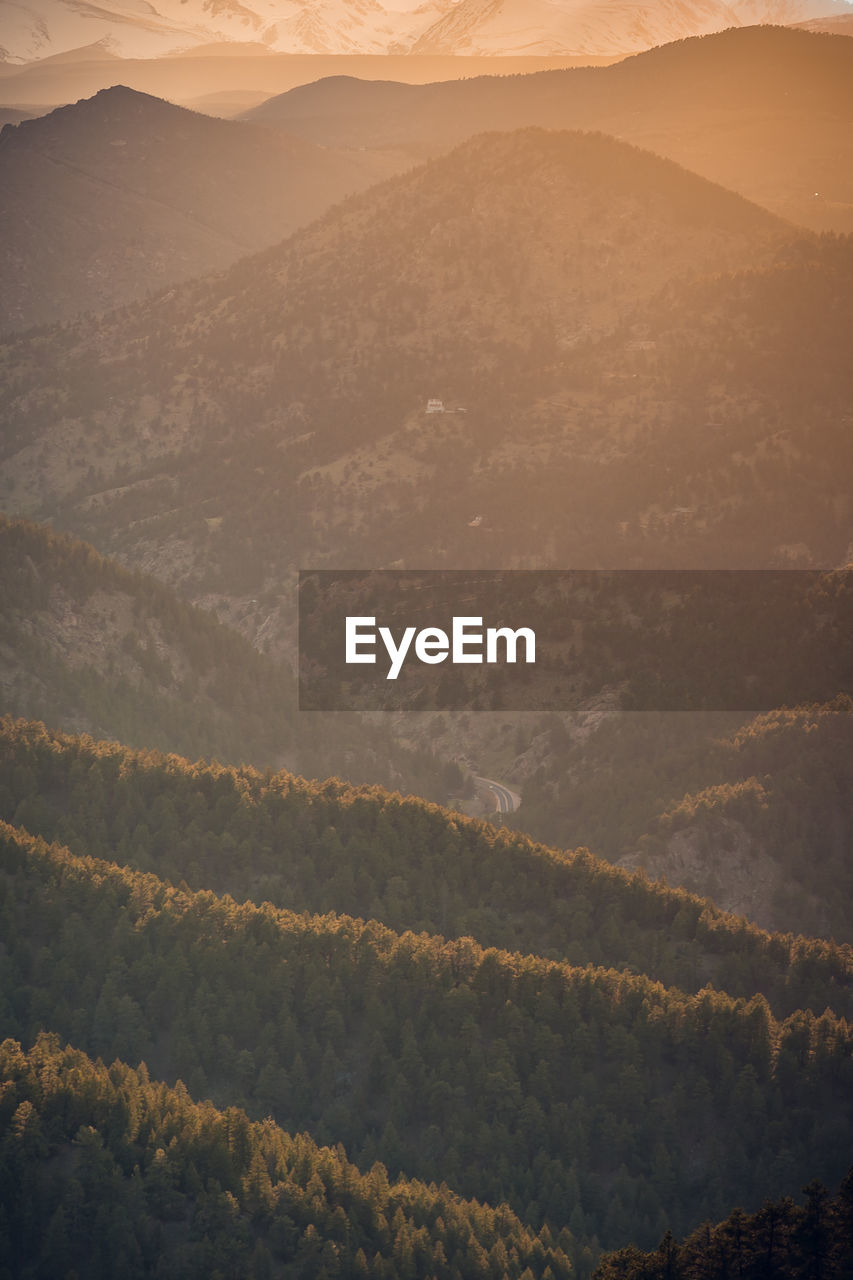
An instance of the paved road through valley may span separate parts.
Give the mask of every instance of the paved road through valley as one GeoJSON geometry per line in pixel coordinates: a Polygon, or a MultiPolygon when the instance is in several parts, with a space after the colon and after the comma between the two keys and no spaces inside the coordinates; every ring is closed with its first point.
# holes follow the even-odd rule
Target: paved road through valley
{"type": "Polygon", "coordinates": [[[520,796],[501,783],[481,777],[475,777],[476,782],[490,791],[495,799],[495,811],[501,813],[510,813],[515,811],[520,803],[520,796]]]}

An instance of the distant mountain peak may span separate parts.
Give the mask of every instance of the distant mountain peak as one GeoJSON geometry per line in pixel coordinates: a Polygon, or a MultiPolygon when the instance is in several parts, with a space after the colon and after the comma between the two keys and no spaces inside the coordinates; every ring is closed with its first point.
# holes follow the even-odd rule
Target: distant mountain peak
{"type": "Polygon", "coordinates": [[[853,7],[844,0],[601,0],[593,6],[583,0],[428,0],[418,5],[395,5],[394,0],[294,0],[284,9],[271,9],[261,0],[160,0],[156,9],[145,5],[131,11],[118,0],[105,0],[99,5],[51,5],[51,0],[23,0],[3,7],[5,57],[15,62],[46,58],[74,47],[88,58],[157,56],[184,50],[246,45],[247,40],[272,51],[291,53],[356,54],[618,56],[690,36],[756,23],[790,23],[853,13],[853,7]]]}
{"type": "Polygon", "coordinates": [[[209,118],[149,94],[120,83],[98,91],[93,95],[56,108],[45,115],[22,121],[17,125],[7,127],[14,132],[17,143],[37,148],[56,142],[57,138],[71,134],[77,139],[81,129],[106,128],[119,124],[138,128],[142,122],[183,119],[188,120],[194,118],[206,126],[209,118]]]}
{"type": "Polygon", "coordinates": [[[274,243],[348,194],[384,176],[388,169],[369,155],[347,156],[277,131],[208,116],[118,83],[36,119],[9,122],[0,136],[0,187],[3,191],[4,221],[0,247],[0,271],[4,282],[0,330],[68,317],[80,311],[108,309],[161,286],[227,265],[246,252],[274,243]]]}

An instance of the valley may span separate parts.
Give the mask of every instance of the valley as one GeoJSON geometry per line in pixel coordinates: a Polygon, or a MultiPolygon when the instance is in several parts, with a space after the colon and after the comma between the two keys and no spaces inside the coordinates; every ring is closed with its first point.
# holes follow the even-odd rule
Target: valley
{"type": "MultiPolygon", "coordinates": [[[[0,65],[3,307],[0,388],[0,1270],[17,1280],[65,1276],[285,1280],[671,1280],[740,1274],[842,1280],[849,1272],[853,969],[851,829],[851,426],[853,41],[835,31],[847,13],[804,6],[643,6],[628,38],[622,5],[603,5],[585,31],[573,7],[462,4],[390,14],[380,3],[287,11],[187,8],[125,21],[127,46],[49,33],[33,61],[25,9],[0,65]],[[304,569],[813,570],[807,624],[836,644],[835,684],[807,697],[791,630],[792,681],[769,710],[631,711],[631,683],[606,672],[578,710],[300,711],[297,683],[297,575],[304,569]],[[828,18],[824,30],[746,24],[828,18]]],[[[755,649],[722,609],[703,645],[709,697],[721,668],[755,649]]],[[[571,660],[603,667],[605,608],[593,585],[571,660]]],[[[660,643],[690,645],[674,596],[660,605],[660,643]]],[[[504,625],[502,597],[473,611],[504,625]]]]}

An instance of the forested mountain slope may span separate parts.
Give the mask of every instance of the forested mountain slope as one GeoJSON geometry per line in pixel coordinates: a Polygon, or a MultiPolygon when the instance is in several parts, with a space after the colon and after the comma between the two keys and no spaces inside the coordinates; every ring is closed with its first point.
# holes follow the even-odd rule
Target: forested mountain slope
{"type": "Polygon", "coordinates": [[[65,852],[6,826],[2,835],[3,1025],[25,1043],[47,1026],[88,1052],[147,1062],[159,1076],[184,1079],[192,1094],[241,1105],[322,1140],[341,1141],[360,1166],[381,1158],[390,1170],[447,1182],[462,1194],[510,1204],[531,1224],[570,1229],[584,1243],[651,1245],[668,1226],[683,1233],[735,1201],[753,1207],[762,1195],[790,1193],[810,1175],[837,1182],[846,1167],[853,1129],[850,1031],[828,1011],[819,1018],[802,1011],[776,1023],[762,998],[739,1002],[709,990],[692,997],[639,976],[480,949],[470,938],[447,942],[341,916],[309,917],[174,889],[158,879],[65,852]]]}
{"type": "MultiPolygon", "coordinates": [[[[367,326],[353,295],[348,328],[340,289],[350,267],[334,252],[314,272],[339,271],[330,311],[311,276],[314,320],[298,368],[292,350],[271,337],[281,376],[269,362],[252,367],[236,340],[267,289],[272,309],[277,289],[259,273],[228,306],[234,316],[209,312],[207,337],[188,327],[183,361],[198,363],[198,377],[178,379],[163,403],[170,407],[144,425],[152,406],[129,398],[141,375],[123,362],[103,365],[100,380],[121,379],[127,399],[119,421],[93,380],[78,385],[81,406],[74,409],[59,388],[33,396],[37,343],[5,351],[11,369],[4,432],[10,506],[46,508],[93,540],[184,584],[194,594],[233,611],[235,595],[248,630],[258,636],[288,634],[280,616],[281,584],[293,563],[468,565],[791,567],[845,563],[852,536],[848,496],[853,484],[846,408],[853,390],[844,337],[852,321],[853,244],[845,238],[791,243],[765,268],[675,286],[655,303],[625,304],[618,327],[594,341],[557,327],[529,280],[530,327],[502,341],[474,336],[465,362],[465,293],[456,300],[413,260],[431,305],[459,318],[432,329],[422,307],[415,310],[375,259],[375,318],[367,326]],[[95,451],[100,442],[124,459],[118,474],[77,478],[77,492],[62,498],[75,476],[74,447],[95,451]],[[467,414],[423,415],[428,391],[463,391],[467,414]],[[207,424],[191,449],[180,446],[192,417],[207,424]],[[368,366],[346,372],[361,333],[368,366]],[[242,388],[239,438],[227,409],[242,388]],[[479,528],[468,527],[473,512],[483,515],[479,528]],[[311,395],[304,385],[315,361],[311,395]],[[414,328],[409,348],[405,315],[414,328]]],[[[605,274],[595,286],[596,305],[620,306],[621,284],[605,274]]],[[[145,359],[169,383],[179,341],[145,359]]],[[[284,322],[271,313],[252,330],[254,350],[284,322]]],[[[94,379],[99,357],[74,348],[94,379]]],[[[518,259],[522,276],[546,267],[533,260],[518,259]]],[[[437,232],[424,241],[424,253],[435,261],[437,232]]],[[[139,344],[156,339],[140,315],[139,344]]],[[[624,253],[632,252],[633,229],[624,223],[624,253]]],[[[75,380],[64,354],[63,386],[75,380]]],[[[58,334],[48,341],[55,359],[62,347],[58,334]]]]}
{"type": "Polygon", "coordinates": [[[358,782],[373,781],[443,800],[462,789],[461,771],[426,752],[403,749],[379,726],[371,726],[347,714],[333,721],[297,714],[295,680],[289,667],[256,651],[238,632],[219,623],[212,615],[181,601],[164,584],[101,557],[91,546],[25,521],[9,521],[0,515],[0,709],[4,714],[41,718],[56,727],[149,748],[264,767],[291,766],[310,776],[337,773],[358,782]]]}
{"type": "Polygon", "coordinates": [[[601,130],[670,158],[804,226],[819,230],[853,231],[853,192],[850,124],[853,117],[853,49],[843,35],[821,35],[779,27],[753,26],[664,44],[606,67],[577,67],[516,76],[480,75],[463,80],[412,86],[375,77],[334,76],[292,89],[245,113],[248,120],[277,125],[308,140],[334,146],[408,146],[416,155],[435,154],[483,129],[516,129],[523,126],[601,130]]]}
{"type": "Polygon", "coordinates": [[[837,565],[850,544],[850,451],[845,447],[851,373],[843,337],[851,322],[853,249],[847,239],[779,243],[780,228],[759,210],[662,162],[604,139],[535,133],[483,138],[418,172],[360,196],[271,254],[246,261],[221,280],[189,286],[144,307],[5,347],[2,439],[8,508],[48,512],[98,545],[181,583],[197,598],[243,601],[253,631],[279,630],[274,594],[293,565],[315,563],[452,565],[837,565]],[[687,269],[715,271],[727,255],[766,262],[749,272],[674,284],[687,269]],[[424,420],[426,398],[437,391],[469,412],[424,420]],[[666,278],[674,287],[651,303],[666,278]]]}
{"type": "Polygon", "coordinates": [[[748,1278],[773,1275],[780,1280],[792,1280],[816,1275],[828,1280],[844,1280],[853,1266],[853,1176],[849,1173],[834,1196],[816,1179],[803,1188],[804,1202],[801,1206],[788,1196],[780,1201],[767,1200],[754,1215],[737,1208],[723,1223],[704,1224],[681,1243],[668,1234],[653,1253],[644,1253],[633,1245],[605,1258],[596,1271],[594,1280],[666,1280],[674,1276],[694,1280],[711,1275],[736,1275],[748,1278]]]}
{"type": "MultiPolygon", "coordinates": [[[[851,543],[849,417],[853,381],[845,337],[853,323],[853,246],[847,238],[798,239],[759,209],[668,164],[603,138],[534,132],[477,139],[449,157],[358,197],[276,250],[239,264],[231,273],[94,322],[43,333],[4,347],[3,472],[8,507],[38,510],[175,584],[240,626],[256,643],[287,650],[293,619],[292,568],[308,564],[719,566],[844,564],[851,543]],[[425,399],[436,392],[467,412],[424,416],[425,399]],[[753,268],[716,276],[724,258],[753,268]]],[[[685,796],[727,780],[699,776],[678,793],[664,791],[636,839],[685,796]]],[[[780,917],[785,927],[841,930],[840,904],[826,917],[805,897],[806,915],[780,917]]],[[[559,845],[598,842],[563,822],[541,831],[559,845]]],[[[373,886],[356,901],[336,900],[337,908],[375,914],[373,886]]],[[[295,760],[305,772],[329,772],[328,757],[295,760]]],[[[810,876],[800,857],[794,880],[810,876]]],[[[399,786],[393,767],[382,779],[399,786]]]]}
{"type": "Polygon", "coordinates": [[[74,1267],[94,1280],[156,1276],[163,1280],[207,1280],[215,1276],[239,1276],[246,1280],[303,1280],[324,1275],[380,1280],[418,1272],[475,1279],[496,1266],[534,1277],[569,1277],[568,1259],[546,1230],[537,1238],[508,1210],[462,1201],[446,1189],[400,1179],[391,1184],[381,1164],[364,1174],[347,1161],[341,1149],[318,1148],[307,1135],[289,1136],[270,1120],[251,1122],[235,1106],[223,1111],[192,1101],[181,1083],[174,1089],[152,1081],[144,1064],[136,1070],[115,1060],[109,1068],[45,1035],[26,1054],[13,1039],[0,1044],[0,1196],[6,1215],[0,1240],[0,1258],[9,1274],[56,1278],[74,1267]]]}
{"type": "MultiPolygon", "coordinates": [[[[589,369],[591,346],[681,274],[770,261],[790,235],[784,224],[747,202],[666,162],[605,137],[524,131],[475,139],[447,157],[356,197],[273,251],[244,261],[228,273],[101,319],[30,338],[0,350],[6,390],[0,412],[7,510],[50,513],[100,547],[182,583],[196,598],[216,592],[257,599],[293,565],[341,561],[377,565],[403,558],[424,564],[523,563],[536,545],[540,564],[583,520],[600,491],[594,471],[622,458],[627,443],[614,450],[595,401],[581,409],[593,457],[576,456],[570,423],[560,430],[559,449],[588,498],[578,512],[554,511],[553,431],[543,431],[538,403],[567,376],[579,391],[611,367],[589,369]],[[433,393],[470,410],[424,427],[423,408],[433,393]],[[479,498],[491,502],[482,532],[473,539],[467,524],[479,498]],[[514,500],[505,501],[512,450],[514,500]],[[508,525],[491,508],[498,496],[508,525]]],[[[634,360],[633,334],[620,331],[617,374],[634,360]]],[[[625,496],[616,474],[613,501],[600,515],[613,539],[610,508],[625,496]]],[[[640,498],[653,478],[640,473],[640,498]]]]}
{"type": "Polygon", "coordinates": [[[645,866],[651,875],[693,889],[769,928],[826,934],[848,942],[853,936],[851,869],[849,865],[851,770],[853,755],[853,706],[846,696],[829,703],[790,708],[736,721],[736,716],[626,715],[605,719],[592,734],[574,740],[558,722],[530,749],[530,773],[514,825],[549,843],[559,843],[565,833],[621,866],[645,866]]]}
{"type": "MultiPolygon", "coordinates": [[[[718,735],[607,716],[620,696],[613,688],[569,718],[547,715],[514,752],[525,791],[520,821],[562,847],[551,847],[376,786],[305,781],[280,768],[348,774],[444,795],[462,781],[457,765],[394,749],[383,726],[298,716],[279,661],[293,655],[294,569],[307,566],[821,567],[818,612],[851,561],[853,238],[804,232],[730,190],[605,135],[528,128],[464,141],[455,151],[348,200],[282,244],[134,305],[0,343],[0,501],[71,531],[163,585],[100,558],[99,552],[31,524],[0,522],[0,704],[50,721],[0,721],[0,1268],[17,1280],[53,1280],[70,1268],[133,1274],[386,1280],[589,1280],[600,1247],[635,1250],[606,1266],[708,1272],[707,1261],[673,1239],[652,1259],[637,1258],[669,1231],[680,1236],[743,1206],[734,1228],[744,1242],[764,1198],[793,1196],[810,1178],[836,1185],[849,1166],[853,1142],[853,952],[805,927],[850,935],[850,700],[720,717],[718,735]],[[767,932],[708,901],[599,859],[640,858],[669,878],[681,858],[694,885],[730,887],[737,861],[755,894],[794,932],[767,932]],[[178,601],[174,588],[240,629],[242,640],[178,601]],[[269,766],[189,762],[177,750],[269,766]],[[82,730],[172,754],[79,736],[82,730]]],[[[610,129],[634,109],[647,139],[681,100],[685,145],[713,152],[728,129],[734,172],[767,139],[769,161],[754,162],[767,190],[784,171],[777,208],[818,171],[841,203],[851,118],[848,48],[789,33],[700,42],[633,60],[613,97],[610,129]],[[660,108],[651,102],[649,68],[660,71],[660,108]]],[[[419,745],[475,761],[467,713],[426,724],[419,745]]],[[[705,649],[709,673],[741,651],[734,624],[705,649]]],[[[593,80],[536,80],[554,111],[593,80]]],[[[753,1265],[722,1250],[733,1231],[709,1228],[713,1265],[753,1265]]],[[[153,112],[168,134],[172,108],[104,94],[113,105],[153,112]]],[[[516,725],[492,721],[497,763],[507,763],[516,725]]],[[[127,137],[107,121],[92,144],[91,161],[127,137]]],[[[795,1241],[807,1220],[783,1209],[779,1237],[795,1241]]],[[[161,194],[183,173],[164,150],[161,194]]],[[[112,148],[106,172],[119,175],[128,145],[112,148]]]]}
{"type": "Polygon", "coordinates": [[[255,126],[213,119],[117,84],[88,99],[3,129],[0,139],[0,182],[4,197],[0,264],[3,286],[0,308],[0,333],[70,318],[83,312],[108,309],[190,277],[227,266],[243,255],[277,242],[346,195],[386,176],[391,168],[379,157],[365,153],[350,155],[255,126]]]}
{"type": "Polygon", "coordinates": [[[394,929],[475,938],[480,944],[540,954],[578,964],[594,963],[639,971],[694,992],[708,982],[741,998],[762,991],[780,1017],[806,1005],[819,1014],[828,1006],[841,1015],[850,1014],[853,967],[849,948],[792,936],[770,935],[685,893],[649,883],[580,852],[564,854],[533,844],[529,839],[373,788],[354,789],[337,782],[309,783],[289,775],[235,771],[48,732],[42,726],[4,723],[0,744],[0,816],[46,838],[60,840],[74,851],[124,863],[189,886],[294,909],[375,917],[394,929]]]}

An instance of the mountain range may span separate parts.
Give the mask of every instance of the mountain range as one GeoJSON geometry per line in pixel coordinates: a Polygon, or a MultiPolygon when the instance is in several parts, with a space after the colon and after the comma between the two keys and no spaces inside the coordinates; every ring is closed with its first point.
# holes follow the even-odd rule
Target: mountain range
{"type": "Polygon", "coordinates": [[[119,86],[42,117],[5,128],[0,139],[0,174],[4,187],[2,267],[4,285],[0,327],[9,330],[109,308],[186,277],[220,268],[253,249],[274,243],[345,195],[490,125],[600,128],[662,153],[802,225],[841,231],[853,223],[852,167],[838,162],[848,146],[853,105],[853,45],[845,39],[749,28],[656,51],[613,66],[511,77],[484,77],[422,86],[331,77],[271,99],[247,113],[244,126],[211,119],[119,86]],[[729,85],[727,106],[719,108],[719,83],[729,85]]]}
{"type": "Polygon", "coordinates": [[[165,585],[102,558],[92,547],[26,522],[10,522],[0,515],[0,581],[4,606],[0,620],[0,702],[6,715],[44,719],[61,728],[151,749],[267,767],[289,766],[309,776],[333,773],[362,782],[381,781],[387,786],[445,801],[465,791],[461,770],[425,750],[411,750],[392,739],[382,725],[370,725],[354,716],[301,717],[297,714],[295,682],[290,668],[260,653],[239,634],[239,617],[232,617],[228,626],[179,599],[165,585]]]}
{"type": "MultiPolygon", "coordinates": [[[[768,935],[707,911],[705,903],[602,868],[587,856],[557,858],[420,803],[273,776],[136,756],[110,745],[52,738],[37,726],[22,726],[2,748],[21,753],[2,803],[17,802],[18,821],[38,828],[54,821],[87,847],[98,834],[125,865],[82,855],[4,824],[0,830],[4,971],[11,997],[3,1017],[4,1032],[28,1043],[45,1024],[89,1054],[138,1063],[193,1094],[344,1146],[365,1173],[379,1159],[393,1178],[401,1171],[520,1212],[536,1233],[546,1228],[584,1275],[599,1245],[653,1244],[664,1229],[691,1230],[734,1198],[755,1209],[761,1195],[789,1193],[810,1176],[838,1182],[847,1167],[850,1123],[850,1027],[828,1004],[849,996],[850,949],[768,935]],[[540,876],[553,892],[531,896],[530,927],[541,911],[563,916],[556,935],[624,949],[627,934],[666,964],[698,961],[700,937],[750,983],[750,961],[776,975],[782,1001],[808,992],[822,1013],[803,1007],[778,1017],[763,998],[736,999],[708,986],[691,995],[637,973],[483,948],[472,936],[435,937],[336,914],[312,916],[273,906],[267,890],[290,896],[300,879],[320,890],[355,876],[367,831],[372,871],[404,911],[410,879],[426,878],[414,854],[422,848],[432,862],[436,904],[465,901],[465,870],[496,858],[492,882],[513,900],[513,864],[529,863],[528,891],[540,876]],[[158,868],[172,863],[206,885],[223,874],[235,887],[258,874],[257,853],[280,872],[280,887],[253,880],[263,905],[168,882],[158,868]]],[[[203,1180],[216,1177],[204,1155],[203,1180]]]]}
{"type": "Polygon", "coordinates": [[[7,125],[0,134],[0,180],[4,193],[0,262],[3,284],[0,330],[62,320],[82,311],[109,309],[185,278],[222,268],[251,251],[275,243],[346,195],[380,179],[393,167],[376,153],[343,153],[273,131],[211,118],[118,86],[37,119],[7,125]]]}
{"type": "Polygon", "coordinates": [[[619,866],[644,869],[657,880],[686,887],[767,928],[853,940],[848,856],[850,829],[848,762],[853,724],[851,700],[841,697],[828,704],[791,707],[753,717],[734,714],[633,714],[606,717],[588,734],[556,721],[532,740],[511,773],[524,776],[521,807],[511,821],[522,829],[550,842],[568,832],[619,866]]]}
{"type": "MultiPolygon", "coordinates": [[[[768,672],[810,621],[850,646],[853,239],[843,234],[851,116],[849,40],[805,31],[741,27],[590,69],[426,86],[325,81],[268,104],[264,122],[206,120],[122,87],[2,133],[16,239],[4,267],[57,322],[7,333],[0,346],[0,667],[0,1175],[0,1273],[14,1280],[149,1280],[671,1280],[728,1275],[846,1280],[853,1267],[850,1154],[853,1125],[850,686],[845,681],[754,714],[620,711],[633,690],[610,681],[576,711],[337,715],[295,709],[296,569],[309,566],[810,569],[807,607],[758,654],[768,672]],[[508,782],[522,802],[498,827],[476,818],[471,775],[508,782]],[[106,270],[122,295],[98,294],[89,273],[106,270]]],[[[404,13],[396,30],[433,41],[534,39],[567,9],[462,2],[404,13]]],[[[747,672],[742,631],[706,599],[704,633],[686,630],[677,592],[655,606],[655,635],[694,654],[711,690],[728,660],[747,672]]],[[[390,39],[384,7],[367,0],[346,9],[291,6],[288,39],[390,39]]],[[[253,10],[188,6],[141,16],[152,41],[253,22],[253,10]]],[[[575,624],[571,674],[608,663],[607,610],[593,588],[575,624]]],[[[7,101],[13,87],[82,64],[63,57],[0,73],[7,101]]],[[[219,65],[219,93],[244,94],[218,45],[173,63],[219,65]]],[[[654,21],[712,20],[716,7],[657,5],[654,21]]],[[[623,596],[616,609],[636,653],[641,619],[623,596]]],[[[239,65],[287,59],[249,42],[239,65]]],[[[103,45],[87,66],[125,66],[103,45]]],[[[605,27],[627,10],[603,4],[594,16],[605,27]]]]}
{"type": "MultiPolygon", "coordinates": [[[[605,137],[531,130],[482,137],[346,202],[291,239],[212,278],[172,288],[123,311],[7,342],[3,348],[2,451],[6,509],[65,527],[131,566],[151,572],[279,656],[293,655],[292,571],[301,564],[576,565],[833,566],[849,560],[850,455],[846,443],[850,374],[844,338],[850,322],[850,246],[844,238],[816,237],[656,156],[605,137]],[[453,412],[426,417],[426,401],[437,394],[453,412]]],[[[638,101],[651,83],[648,68],[668,64],[671,103],[710,95],[714,72],[738,86],[757,57],[768,98],[792,82],[803,119],[849,110],[845,41],[802,33],[746,30],[689,42],[634,60],[638,101]]],[[[576,839],[570,810],[547,794],[565,748],[537,761],[533,725],[512,752],[449,720],[418,731],[397,727],[398,740],[470,764],[489,759],[526,792],[524,821],[558,845],[576,839]],[[527,787],[544,762],[544,785],[527,787]]],[[[687,794],[745,780],[709,769],[670,793],[619,841],[590,826],[590,844],[614,858],[635,854],[642,835],[657,841],[656,821],[687,794]]],[[[113,96],[149,121],[200,123],[166,105],[117,90],[69,113],[99,122],[113,96]]],[[[504,93],[505,83],[472,81],[459,91],[504,93]]],[[[91,168],[117,164],[107,145],[90,153],[91,168]]],[[[568,72],[556,85],[558,103],[575,92],[568,72]]],[[[802,898],[811,929],[827,918],[802,898]]],[[[739,88],[741,114],[760,99],[739,88]]],[[[749,895],[735,893],[725,901],[746,911],[749,895]]],[[[507,83],[548,85],[553,78],[532,76],[507,83]]]]}
{"type": "Polygon", "coordinates": [[[2,109],[22,111],[30,117],[90,96],[117,83],[198,110],[228,118],[270,96],[324,77],[343,74],[369,79],[393,78],[406,83],[423,83],[481,75],[513,75],[578,65],[605,65],[615,59],[606,57],[476,56],[385,54],[303,54],[275,53],[259,43],[217,43],[157,57],[121,58],[111,53],[102,41],[23,64],[0,61],[0,98],[7,105],[2,109]]]}
{"type": "MultiPolygon", "coordinates": [[[[21,514],[53,515],[100,547],[149,568],[161,518],[176,508],[173,475],[194,488],[176,506],[198,521],[165,517],[185,549],[170,571],[158,551],[159,568],[198,596],[222,589],[210,572],[208,519],[215,518],[219,546],[239,540],[241,594],[259,596],[273,584],[265,563],[323,557],[345,533],[351,562],[420,557],[423,564],[463,556],[472,511],[494,508],[487,489],[507,475],[503,459],[534,429],[539,440],[524,457],[528,480],[557,447],[579,472],[619,463],[622,447],[588,456],[572,412],[556,415],[562,425],[542,434],[541,416],[564,375],[622,326],[622,337],[600,351],[597,377],[638,357],[630,343],[652,341],[641,315],[665,284],[689,269],[709,272],[773,262],[793,233],[774,216],[672,164],[605,137],[531,130],[476,139],[447,156],[348,201],[296,237],[214,279],[179,287],[129,310],[6,345],[2,442],[9,508],[21,514]],[[423,433],[423,409],[435,390],[471,410],[423,433]],[[203,452],[191,472],[177,460],[203,452]],[[435,510],[447,510],[447,519],[434,526],[435,510]],[[448,485],[448,463],[458,478],[448,485]]],[[[518,536],[514,523],[497,529],[490,515],[475,554],[500,561],[518,536]]]]}
{"type": "Polygon", "coordinates": [[[244,119],[278,126],[322,145],[372,148],[407,147],[417,158],[437,154],[481,130],[536,125],[547,128],[600,130],[670,158],[804,226],[819,230],[853,231],[853,155],[849,152],[853,114],[853,42],[843,37],[756,26],[672,44],[606,66],[553,70],[525,76],[478,76],[458,81],[417,85],[351,77],[329,77],[273,97],[245,113],[244,119]]]}
{"type": "Polygon", "coordinates": [[[320,4],[297,0],[283,7],[264,0],[210,6],[198,0],[161,0],[145,9],[115,0],[96,9],[68,0],[31,0],[13,5],[6,0],[2,9],[4,58],[23,62],[106,40],[110,51],[129,57],[146,57],[214,42],[255,42],[281,52],[318,54],[384,53],[509,55],[552,54],[622,54],[731,26],[794,22],[850,12],[843,0],[652,0],[638,5],[612,0],[592,6],[571,0],[549,3],[538,0],[430,0],[420,4],[382,0],[324,0],[320,4]]]}
{"type": "MultiPolygon", "coordinates": [[[[45,840],[64,842],[74,855],[110,858],[178,884],[304,912],[360,916],[397,931],[475,939],[479,945],[570,963],[643,974],[657,983],[695,995],[710,983],[741,1001],[759,993],[779,1019],[806,1008],[818,1015],[828,1005],[843,1018],[853,1009],[853,959],[850,946],[801,935],[769,933],[693,895],[612,866],[581,848],[563,852],[537,843],[521,833],[497,829],[416,798],[403,798],[376,787],[354,787],[335,779],[311,783],[280,771],[224,768],[217,762],[184,762],[175,757],[45,730],[41,724],[0,720],[0,761],[5,782],[0,801],[0,818],[45,840]]],[[[831,710],[812,714],[840,738],[831,710]]]]}
{"type": "Polygon", "coordinates": [[[248,631],[288,632],[274,619],[288,574],[300,564],[497,566],[701,563],[717,567],[842,564],[851,538],[845,514],[849,459],[844,444],[843,404],[850,376],[843,343],[848,307],[849,243],[805,237],[769,213],[660,159],[604,137],[533,130],[474,139],[451,154],[346,202],[288,241],[210,280],[189,284],[124,311],[4,345],[5,390],[0,412],[7,510],[56,521],[112,555],[158,574],[208,606],[241,598],[248,631]],[[424,420],[426,401],[435,394],[468,412],[424,420]]]}

